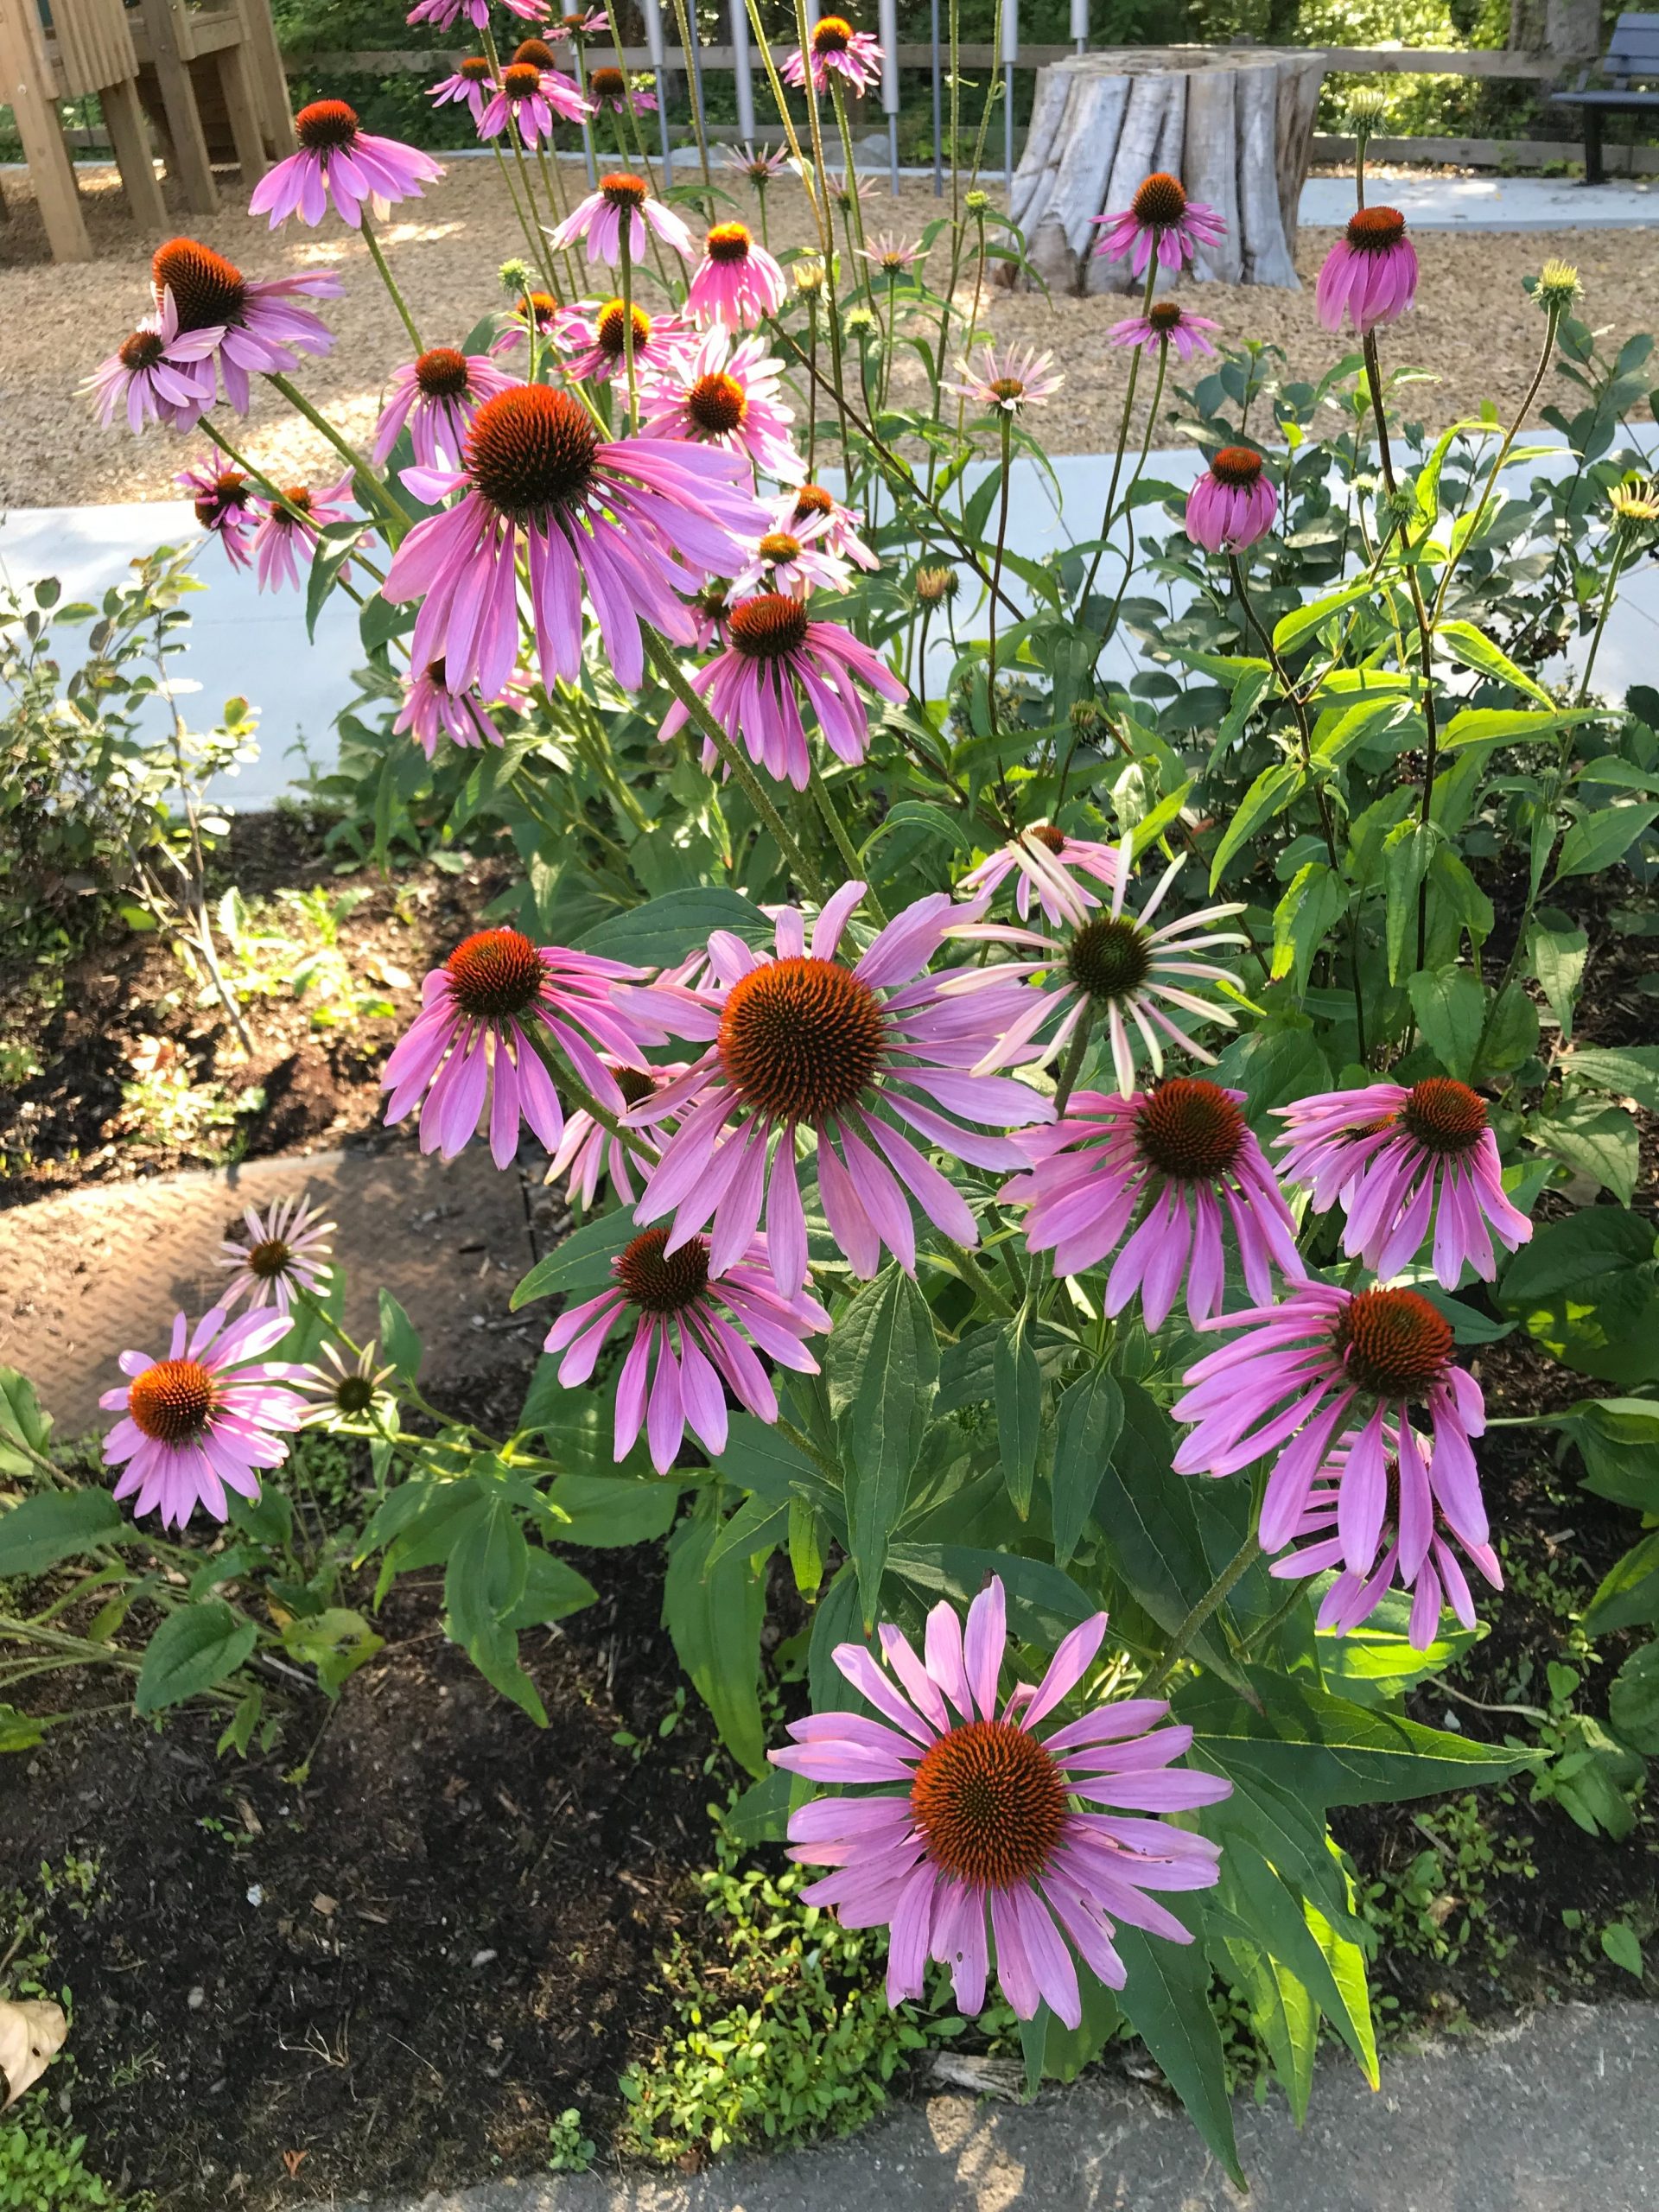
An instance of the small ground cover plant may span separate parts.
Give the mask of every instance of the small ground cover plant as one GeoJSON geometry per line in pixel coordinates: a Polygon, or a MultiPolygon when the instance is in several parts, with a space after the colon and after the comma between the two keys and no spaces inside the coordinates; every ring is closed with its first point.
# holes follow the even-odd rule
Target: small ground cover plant
{"type": "MultiPolygon", "coordinates": [[[[411,347],[370,454],[354,451],[293,379],[327,344],[328,273],[262,284],[188,238],[156,254],[155,311],[92,380],[99,407],[206,438],[191,474],[205,524],[269,587],[358,598],[368,670],[332,793],[375,855],[489,823],[512,836],[523,876],[438,967],[384,1071],[388,1116],[447,1159],[476,1143],[507,1173],[529,1133],[584,1218],[518,1286],[518,1305],[556,1299],[530,1397],[505,1437],[427,1401],[408,1316],[383,1295],[378,1343],[347,1337],[334,1224],[256,1216],[233,1243],[223,1298],[123,1354],[101,1474],[66,1478],[22,1378],[6,1382],[4,1467],[29,1492],[0,1524],[0,1575],[75,1565],[73,1588],[0,1618],[0,1686],[66,1659],[130,1672],[141,1713],[213,1698],[231,1751],[269,1739],[270,1687],[296,1669],[332,1697],[380,1645],[349,1577],[442,1571],[445,1630],[499,1694],[546,1719],[520,1641],[594,1600],[568,1547],[669,1541],[664,1616],[686,1675],[750,1783],[727,1823],[740,1847],[783,1840],[843,1942],[877,1946],[894,2023],[838,2014],[883,2066],[945,2020],[1004,2006],[1029,2080],[1070,2075],[1126,2027],[1141,2037],[1226,2169],[1239,2174],[1211,1979],[1229,1986],[1301,2116],[1325,2022],[1376,2080],[1366,1919],[1329,1815],[1532,1777],[1587,1827],[1616,1835],[1643,1788],[1645,1660],[1632,1655],[1610,1732],[1576,1708],[1577,1669],[1554,1662],[1542,1750],[1413,1718],[1405,1699],[1469,1649],[1504,1571],[1484,1486],[1483,1350],[1513,1339],[1554,1364],[1535,1421],[1649,1505],[1658,1284],[1635,1109],[1659,1106],[1659,1052],[1585,1041],[1590,935],[1643,927],[1659,772],[1652,695],[1609,704],[1593,683],[1620,578],[1659,536],[1659,500],[1631,439],[1650,340],[1604,353],[1567,267],[1539,273],[1537,391],[1559,369],[1580,401],[1547,452],[1484,418],[1427,438],[1406,418],[1414,372],[1385,364],[1417,281],[1404,219],[1364,195],[1319,282],[1335,357],[1318,386],[1288,385],[1249,336],[1225,353],[1171,283],[1221,218],[1152,175],[1102,232],[1141,296],[1115,334],[1125,409],[1103,512],[1068,514],[1040,433],[1060,384],[1046,359],[975,347],[978,302],[1021,251],[969,174],[922,239],[870,239],[844,99],[880,63],[868,33],[802,16],[798,48],[765,64],[806,93],[806,132],[778,108],[819,246],[782,264],[711,183],[657,186],[633,101],[534,39],[470,77],[524,219],[502,310],[473,332],[422,333],[377,255],[411,347]],[[330,439],[344,472],[325,486],[269,485],[236,442],[255,373],[330,439]],[[295,1436],[321,1426],[367,1445],[371,1479],[342,1517],[309,1498],[295,1436]],[[1188,488],[1152,478],[1126,432],[1143,377],[1199,462],[1188,488]],[[621,164],[575,194],[542,142],[596,106],[621,164]],[[799,1689],[781,1729],[762,1681],[769,1609],[800,1609],[799,1689]],[[1062,548],[1039,558],[1009,544],[1016,463],[1065,517],[1062,548]],[[891,405],[887,367],[904,345],[927,364],[930,405],[891,405]]],[[[374,228],[436,165],[321,99],[254,200],[273,220],[374,228]]],[[[707,2068],[635,2094],[640,2145],[744,2133],[743,2100],[706,2110],[707,2068]]],[[[763,1990],[722,2027],[785,2119],[763,1990]]],[[[1425,1840],[1461,1862],[1470,1942],[1486,1847],[1464,1814],[1425,1840]]],[[[1599,1624],[1647,1619],[1651,1566],[1637,1548],[1599,1624]]],[[[1397,1885],[1414,1926],[1436,1906],[1427,1859],[1397,1885]]],[[[51,1718],[6,1708],[14,1741],[51,1718]]]]}

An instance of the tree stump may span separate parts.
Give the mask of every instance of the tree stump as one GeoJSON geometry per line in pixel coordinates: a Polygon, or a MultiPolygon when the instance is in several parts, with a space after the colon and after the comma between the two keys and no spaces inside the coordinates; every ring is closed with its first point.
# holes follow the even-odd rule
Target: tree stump
{"type": "Polygon", "coordinates": [[[1128,293],[1141,289],[1128,261],[1096,257],[1094,217],[1127,208],[1143,178],[1160,169],[1180,179],[1191,198],[1216,207],[1228,227],[1217,246],[1198,251],[1194,273],[1199,280],[1300,288],[1294,261],[1300,194],[1307,172],[1324,59],[1301,49],[1175,48],[1102,50],[1072,56],[1039,71],[1030,129],[1013,186],[1009,213],[1024,236],[1032,265],[1052,290],[1128,293]]]}

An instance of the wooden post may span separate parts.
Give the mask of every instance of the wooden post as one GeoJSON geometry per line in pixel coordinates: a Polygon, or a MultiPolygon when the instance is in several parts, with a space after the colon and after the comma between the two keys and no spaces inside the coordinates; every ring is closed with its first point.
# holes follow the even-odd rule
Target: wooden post
{"type": "Polygon", "coordinates": [[[181,0],[142,0],[143,13],[164,106],[179,184],[188,208],[194,213],[218,213],[220,201],[197,107],[189,67],[192,51],[187,13],[181,0]]]}
{"type": "Polygon", "coordinates": [[[222,48],[217,56],[219,83],[245,191],[251,190],[268,169],[264,136],[245,61],[246,49],[239,45],[222,48]]]}
{"type": "Polygon", "coordinates": [[[58,122],[55,86],[48,61],[34,0],[0,0],[0,99],[12,107],[50,251],[57,261],[91,261],[92,251],[78,194],[73,164],[58,122]]]}
{"type": "Polygon", "coordinates": [[[267,153],[274,159],[284,158],[296,149],[292,111],[283,58],[268,0],[241,0],[246,78],[267,153]]]}
{"type": "Polygon", "coordinates": [[[102,88],[99,97],[135,225],[142,231],[156,235],[168,229],[168,217],[162,189],[156,175],[147,124],[133,79],[129,79],[102,88]]]}

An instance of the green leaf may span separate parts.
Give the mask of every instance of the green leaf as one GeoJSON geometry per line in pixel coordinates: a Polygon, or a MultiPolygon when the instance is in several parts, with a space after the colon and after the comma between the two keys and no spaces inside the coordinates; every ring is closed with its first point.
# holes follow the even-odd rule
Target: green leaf
{"type": "Polygon", "coordinates": [[[1656,1310],[1654,1226],[1640,1214],[1614,1206],[1592,1205],[1581,1209],[1567,1218],[1535,1226],[1532,1239],[1510,1260],[1494,1294],[1501,1311],[1519,1316],[1531,1335],[1575,1370],[1625,1388],[1659,1374],[1653,1327],[1656,1310]]]}
{"type": "Polygon", "coordinates": [[[1463,709],[1454,715],[1440,739],[1442,752],[1479,743],[1508,746],[1527,744],[1554,736],[1561,728],[1605,716],[1605,709],[1589,709],[1542,712],[1520,709],[1463,709]]]}
{"type": "Polygon", "coordinates": [[[32,1751],[43,1740],[48,1728],[58,1719],[67,1716],[50,1715],[44,1716],[25,1713],[8,1703],[0,1702],[0,1755],[32,1751]]]}
{"type": "Polygon", "coordinates": [[[359,1611],[347,1608],[330,1607],[318,1614],[296,1616],[289,1620],[283,1630],[283,1646],[289,1657],[316,1670],[319,1684],[331,1699],[336,1698],[344,1681],[383,1648],[385,1641],[359,1611]]]}
{"type": "Polygon", "coordinates": [[[1378,587],[1369,576],[1292,611],[1277,620],[1273,633],[1274,648],[1282,656],[1319,629],[1327,619],[1363,599],[1376,597],[1378,587]]]}
{"type": "Polygon", "coordinates": [[[961,1606],[971,1602],[992,1575],[1004,1582],[1011,1632],[1019,1639],[1052,1651],[1071,1629],[1099,1610],[1098,1602],[1060,1568],[1022,1555],[960,1546],[897,1544],[889,1552],[889,1570],[932,1603],[943,1597],[961,1606]]]}
{"type": "Polygon", "coordinates": [[[0,1471],[16,1473],[31,1472],[32,1459],[46,1458],[53,1421],[40,1406],[33,1385],[17,1370],[0,1364],[0,1471]]]}
{"type": "Polygon", "coordinates": [[[710,1567],[709,1558],[721,1523],[706,1512],[688,1519],[672,1542],[664,1587],[664,1618],[681,1663],[706,1704],[729,1751],[747,1770],[758,1777],[766,1773],[766,1730],[759,1700],[760,1639],[765,1609],[765,1575],[753,1572],[747,1554],[734,1551],[710,1567]]]}
{"type": "Polygon", "coordinates": [[[1640,1107],[1659,1114],[1659,1046],[1629,1046],[1612,1048],[1580,1048],[1573,1052],[1560,1063],[1563,1074],[1615,1096],[1630,1096],[1640,1107]]]}
{"type": "Polygon", "coordinates": [[[776,926],[759,907],[728,887],[695,886],[670,891],[620,915],[609,918],[575,940],[583,952],[646,968],[673,965],[706,941],[715,929],[728,930],[753,945],[771,945],[776,926]]]}
{"type": "MultiPolygon", "coordinates": [[[[1363,1624],[1343,1636],[1320,1631],[1316,1638],[1320,1671],[1326,1688],[1363,1705],[1396,1700],[1408,1690],[1454,1663],[1481,1638],[1485,1630],[1453,1627],[1439,1634],[1427,1649],[1420,1650],[1410,1643],[1410,1594],[1395,1589],[1387,1592],[1363,1624]]],[[[1310,1595],[1322,1599],[1334,1574],[1316,1580],[1310,1595]]]]}
{"type": "Polygon", "coordinates": [[[1646,1535],[1616,1563],[1599,1586],[1582,1622],[1586,1633],[1595,1638],[1622,1628],[1659,1624],[1659,1530],[1646,1535]]]}
{"type": "Polygon", "coordinates": [[[92,1549],[99,1543],[131,1541],[134,1533],[107,1491],[97,1489],[39,1491],[10,1510],[0,1510],[0,1579],[37,1577],[62,1560],[92,1549]]]}
{"type": "Polygon", "coordinates": [[[1529,937],[1528,950],[1533,972],[1560,1027],[1563,1043],[1570,1040],[1576,1001],[1587,961],[1588,940],[1586,931],[1562,918],[1559,926],[1546,926],[1541,920],[1535,920],[1529,937]]]}
{"type": "Polygon", "coordinates": [[[1300,2128],[1305,2122],[1320,2028],[1320,2010],[1298,1977],[1261,1947],[1230,1932],[1224,1939],[1224,1969],[1244,2003],[1253,2033],[1269,2055],[1275,2076],[1284,2088],[1294,2122],[1300,2128]]]}
{"type": "Polygon", "coordinates": [[[1422,1035],[1447,1074],[1466,1084],[1471,1074],[1485,1017],[1486,995],[1479,980],[1468,969],[1452,967],[1409,976],[1408,992],[1422,1035]]]}
{"type": "Polygon", "coordinates": [[[1325,862],[1307,862],[1298,871],[1274,911],[1271,976],[1276,982],[1289,974],[1298,996],[1305,991],[1313,960],[1332,928],[1346,913],[1348,890],[1342,879],[1325,862]]]}
{"type": "MultiPolygon", "coordinates": [[[[1200,1945],[1183,1946],[1121,1923],[1113,1940],[1127,1970],[1127,1984],[1118,1998],[1123,2012],[1171,2083],[1199,2133],[1239,2188],[1246,2186],[1238,2159],[1220,2036],[1209,2002],[1210,1967],[1200,1945]]],[[[1184,1919],[1183,1900],[1171,1897],[1160,1900],[1184,1919]]]]}
{"type": "Polygon", "coordinates": [[[1086,1526],[1123,1421],[1123,1398],[1114,1375],[1103,1365],[1071,1385],[1058,1398],[1052,1475],[1053,1546],[1056,1564],[1064,1567],[1072,1555],[1086,1526]]]}
{"type": "Polygon", "coordinates": [[[840,1524],[844,1526],[844,1501],[841,1491],[821,1466],[805,1454],[774,1425],[764,1424],[746,1413],[733,1413],[729,1421],[728,1449],[719,1461],[721,1478],[738,1486],[754,1491],[778,1504],[787,1504],[792,1497],[804,1497],[840,1524]]]}
{"type": "Polygon", "coordinates": [[[1331,1067],[1307,1027],[1259,1029],[1230,1042],[1213,1073],[1216,1082],[1246,1092],[1247,1120],[1258,1138],[1278,1134],[1282,1127],[1273,1109],[1330,1088],[1331,1067]]]}
{"type": "Polygon", "coordinates": [[[997,1332],[994,1354],[994,1398],[1003,1475],[1014,1510],[1022,1521],[1029,1516],[1040,1435],[1042,1382],[1038,1363],[1022,1328],[1013,1322],[997,1332]]]}
{"type": "Polygon", "coordinates": [[[1554,873],[1555,880],[1573,876],[1601,873],[1622,858],[1631,843],[1659,815],[1659,804],[1616,805],[1580,817],[1571,825],[1562,840],[1554,873]]]}
{"type": "Polygon", "coordinates": [[[1659,1756],[1659,1642],[1649,1642],[1625,1660],[1609,1690],[1609,1717],[1614,1731],[1631,1747],[1650,1756],[1659,1756]]]}
{"type": "Polygon", "coordinates": [[[639,1479],[572,1472],[556,1477],[546,1494],[551,1505],[568,1517],[568,1524],[557,1532],[564,1541],[592,1548],[621,1548],[659,1539],[673,1522],[682,1485],[675,1481],[648,1476],[639,1479]]]}
{"type": "Polygon", "coordinates": [[[556,1622],[596,1602],[599,1594],[590,1582],[558,1555],[541,1546],[532,1545],[527,1548],[527,1569],[523,1592],[504,1618],[503,1627],[515,1632],[556,1622]]]}
{"type": "Polygon", "coordinates": [[[1459,661],[1478,672],[1503,680],[1547,709],[1553,710],[1556,705],[1550,695],[1471,623],[1456,620],[1441,621],[1434,632],[1437,641],[1444,645],[1459,661]]]}
{"type": "Polygon", "coordinates": [[[1382,857],[1389,981],[1397,983],[1407,967],[1408,952],[1414,959],[1417,937],[1419,896],[1437,842],[1434,828],[1414,818],[1397,823],[1383,841],[1382,857]]]}
{"type": "Polygon", "coordinates": [[[1212,859],[1209,888],[1213,893],[1229,861],[1251,837],[1294,800],[1304,779],[1300,764],[1281,761],[1263,770],[1250,786],[1230,820],[1212,859]]]}
{"type": "Polygon", "coordinates": [[[448,1554],[444,1592],[448,1631],[464,1648],[505,1622],[524,1595],[529,1570],[529,1548],[518,1516],[503,1488],[476,1479],[462,1525],[455,1534],[448,1554]]]}
{"type": "Polygon", "coordinates": [[[137,1683],[134,1703],[139,1717],[149,1717],[213,1688],[235,1673],[252,1654],[258,1637],[255,1623],[240,1619],[223,1600],[210,1600],[178,1608],[163,1620],[149,1643],[137,1683]]]}
{"type": "Polygon", "coordinates": [[[1548,1418],[1577,1446],[1586,1470],[1582,1486],[1599,1496],[1659,1519],[1659,1399],[1617,1398],[1585,1401],[1548,1418]]]}
{"type": "Polygon", "coordinates": [[[1618,1106],[1595,1109],[1584,1103],[1569,1102],[1552,1113],[1533,1116],[1524,1128],[1527,1139],[1611,1192],[1624,1207],[1630,1205],[1640,1168],[1639,1134],[1631,1116],[1618,1106]]]}
{"type": "Polygon", "coordinates": [[[1244,1670],[1262,1705],[1259,1711],[1216,1681],[1201,1679],[1184,1688],[1173,1700],[1179,1719],[1193,1726],[1192,1764],[1225,1774],[1260,1777],[1307,1802],[1326,1806],[1397,1802],[1505,1779],[1527,1765],[1527,1755],[1422,1726],[1400,1715],[1373,1710],[1319,1690],[1309,1682],[1253,1667],[1244,1670]]]}
{"type": "Polygon", "coordinates": [[[938,1381],[938,1349],[931,1310],[914,1281],[894,1262],[860,1291],[829,1341],[826,1365],[831,1408],[840,1428],[851,1554],[856,1566],[867,1628],[874,1620],[880,1580],[891,1535],[901,1516],[938,1381]]]}
{"type": "Polygon", "coordinates": [[[417,1379],[423,1355],[422,1340],[401,1303],[383,1287],[378,1293],[379,1332],[384,1352],[397,1374],[411,1384],[417,1379]]]}
{"type": "Polygon", "coordinates": [[[1478,1078],[1514,1070],[1521,1066],[1537,1049],[1541,1030],[1537,1009],[1521,982],[1512,981],[1499,995],[1491,1014],[1477,1071],[1478,1078]]]}
{"type": "Polygon", "coordinates": [[[1641,1981],[1644,1974],[1643,1955],[1640,1942],[1631,1928],[1621,1920],[1607,1923],[1601,1932],[1601,1947],[1605,1957],[1641,1981]]]}
{"type": "Polygon", "coordinates": [[[565,1237],[522,1278],[512,1294],[510,1305],[515,1312],[527,1303],[556,1291],[577,1298],[594,1294],[611,1285],[613,1262],[638,1231],[630,1211],[619,1210],[587,1221],[565,1237]]]}

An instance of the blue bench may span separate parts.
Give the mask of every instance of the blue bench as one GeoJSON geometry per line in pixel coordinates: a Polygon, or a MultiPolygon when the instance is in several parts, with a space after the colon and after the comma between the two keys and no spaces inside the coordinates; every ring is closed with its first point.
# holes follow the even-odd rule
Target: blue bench
{"type": "Polygon", "coordinates": [[[1604,87],[1586,88],[1589,70],[1582,71],[1577,87],[1551,95],[1552,104],[1579,108],[1582,111],[1586,184],[1603,182],[1602,118],[1608,113],[1659,113],[1659,91],[1633,89],[1637,79],[1659,80],[1659,13],[1626,13],[1619,16],[1599,73],[1608,81],[1604,87]]]}

